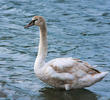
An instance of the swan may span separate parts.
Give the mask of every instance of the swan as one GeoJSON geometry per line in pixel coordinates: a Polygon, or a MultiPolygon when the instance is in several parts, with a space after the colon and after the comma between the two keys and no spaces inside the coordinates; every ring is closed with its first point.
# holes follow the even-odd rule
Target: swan
{"type": "Polygon", "coordinates": [[[34,67],[34,71],[37,77],[44,82],[54,87],[58,88],[62,88],[66,90],[75,89],[81,88],[88,87],[101,80],[109,73],[107,72],[101,72],[97,70],[92,66],[90,65],[86,62],[79,59],[71,58],[73,57],[63,58],[57,58],[50,61],[46,63],[45,61],[47,54],[47,46],[48,48],[47,39],[47,29],[45,19],[41,16],[34,16],[29,24],[24,27],[27,28],[34,25],[39,27],[40,33],[40,39],[38,53],[37,57],[35,61],[34,67]]]}

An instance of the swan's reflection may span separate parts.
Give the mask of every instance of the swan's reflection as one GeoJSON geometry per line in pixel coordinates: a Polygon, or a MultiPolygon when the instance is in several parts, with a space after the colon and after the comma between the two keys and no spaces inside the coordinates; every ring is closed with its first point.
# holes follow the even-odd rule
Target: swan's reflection
{"type": "Polygon", "coordinates": [[[43,100],[41,99],[46,100],[97,100],[96,94],[88,90],[84,89],[73,90],[67,91],[59,89],[51,88],[44,88],[40,90],[40,94],[39,98],[40,97],[39,99],[43,100]]]}

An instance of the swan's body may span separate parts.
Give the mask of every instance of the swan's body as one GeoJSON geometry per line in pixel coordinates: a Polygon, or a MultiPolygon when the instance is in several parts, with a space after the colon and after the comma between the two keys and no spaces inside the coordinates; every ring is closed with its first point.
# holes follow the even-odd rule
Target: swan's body
{"type": "Polygon", "coordinates": [[[28,26],[36,25],[40,27],[40,40],[38,54],[35,62],[34,69],[35,73],[39,79],[52,86],[60,88],[65,88],[67,90],[79,88],[82,88],[90,86],[97,82],[101,80],[106,76],[108,72],[100,72],[92,67],[92,66],[85,62],[78,59],[71,58],[57,58],[50,61],[46,63],[45,64],[45,60],[47,53],[47,33],[45,20],[40,16],[35,16],[30,23],[26,26],[24,27],[30,27],[28,26]]]}

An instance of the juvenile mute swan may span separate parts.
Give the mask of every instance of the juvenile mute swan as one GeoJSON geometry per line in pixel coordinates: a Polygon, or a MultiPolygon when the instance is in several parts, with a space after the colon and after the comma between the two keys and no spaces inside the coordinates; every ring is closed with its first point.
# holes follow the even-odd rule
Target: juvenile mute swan
{"type": "Polygon", "coordinates": [[[47,55],[47,30],[46,23],[43,17],[41,16],[35,16],[31,19],[33,20],[27,25],[24,27],[26,28],[34,25],[39,26],[40,32],[40,40],[38,52],[37,58],[36,58],[34,67],[34,71],[36,75],[39,79],[52,86],[59,88],[64,88],[66,90],[81,88],[87,87],[92,85],[97,82],[101,80],[106,76],[108,72],[101,72],[95,69],[90,65],[86,62],[79,59],[75,59],[71,57],[67,58],[57,58],[50,61],[46,63],[45,64],[45,60],[47,55]]]}

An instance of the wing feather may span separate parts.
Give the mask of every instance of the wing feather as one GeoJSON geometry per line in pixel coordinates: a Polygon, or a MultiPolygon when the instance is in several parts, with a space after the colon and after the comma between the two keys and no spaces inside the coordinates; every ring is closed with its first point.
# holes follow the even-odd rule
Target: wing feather
{"type": "Polygon", "coordinates": [[[56,87],[65,87],[68,83],[70,87],[75,86],[77,86],[78,85],[79,87],[78,82],[80,82],[80,79],[82,79],[88,76],[98,74],[96,73],[100,73],[100,72],[92,67],[92,66],[85,62],[78,59],[68,58],[57,58],[55,59],[54,59],[50,61],[47,63],[46,64],[43,70],[43,74],[45,71],[45,77],[48,78],[43,80],[44,82],[45,80],[48,84],[53,85],[56,87]],[[47,81],[48,79],[48,83],[47,81]]]}
{"type": "Polygon", "coordinates": [[[101,72],[99,72],[99,71],[95,69],[90,65],[86,62],[79,59],[69,58],[57,58],[49,62],[49,66],[52,68],[54,68],[52,69],[58,73],[65,73],[76,74],[80,72],[82,72],[86,74],[90,74],[93,75],[101,72]]]}

